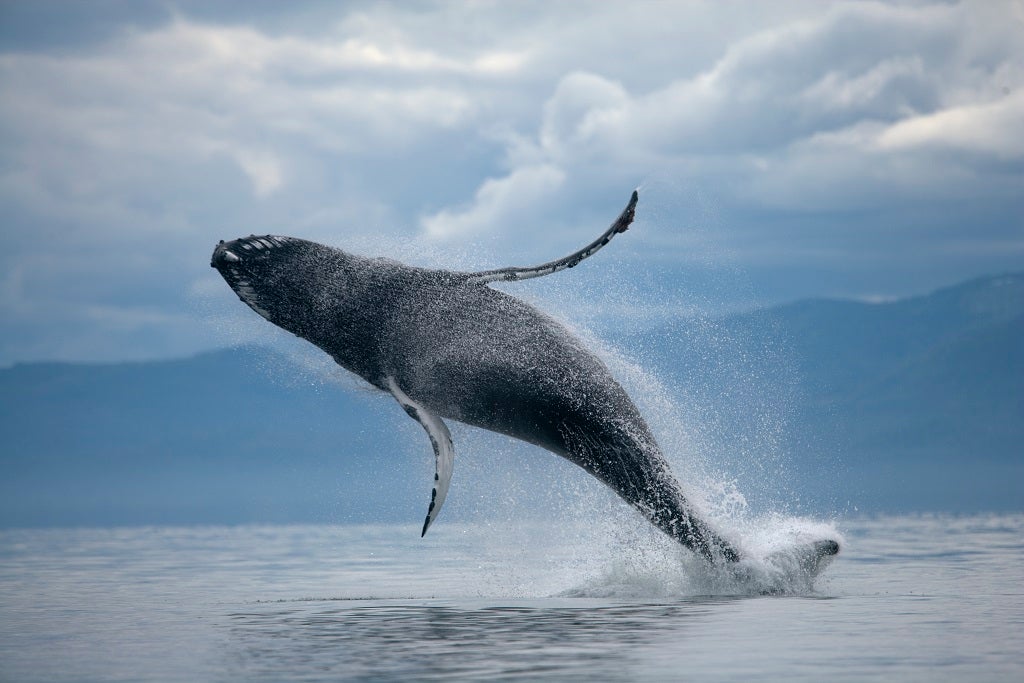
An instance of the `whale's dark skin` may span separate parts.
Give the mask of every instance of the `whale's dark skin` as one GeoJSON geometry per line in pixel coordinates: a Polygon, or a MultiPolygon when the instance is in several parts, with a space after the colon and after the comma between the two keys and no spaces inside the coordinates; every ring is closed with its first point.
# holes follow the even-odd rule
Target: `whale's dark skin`
{"type": "MultiPolygon", "coordinates": [[[[254,237],[219,243],[210,262],[248,305],[275,324],[321,347],[341,366],[399,399],[410,415],[424,423],[437,453],[439,436],[424,420],[432,416],[447,418],[521,439],[565,457],[605,483],[665,533],[713,563],[738,561],[740,553],[698,516],[680,489],[641,414],[601,360],[558,322],[518,299],[487,286],[487,281],[520,279],[572,266],[593,251],[540,272],[534,269],[506,269],[484,273],[462,273],[411,267],[389,259],[361,257],[306,240],[273,236],[254,237]]],[[[636,194],[629,206],[598,247],[631,223],[636,194]]]]}

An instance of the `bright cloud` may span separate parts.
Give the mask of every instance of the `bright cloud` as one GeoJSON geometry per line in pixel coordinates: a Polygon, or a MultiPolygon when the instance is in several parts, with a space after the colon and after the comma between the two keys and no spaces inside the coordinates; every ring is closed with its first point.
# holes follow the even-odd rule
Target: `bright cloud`
{"type": "Polygon", "coordinates": [[[936,149],[957,150],[1007,160],[1024,160],[1024,134],[1020,131],[1024,123],[1024,91],[1017,91],[998,100],[981,104],[952,107],[925,115],[909,117],[893,125],[880,134],[877,141],[879,147],[884,150],[899,151],[909,149],[936,149]]]}
{"type": "Polygon", "coordinates": [[[446,238],[456,236],[462,236],[489,229],[503,220],[520,219],[526,214],[535,213],[537,203],[552,196],[566,178],[564,172],[551,164],[518,168],[511,174],[500,179],[487,180],[479,189],[470,208],[463,210],[444,210],[423,220],[424,227],[429,236],[446,238]]]}

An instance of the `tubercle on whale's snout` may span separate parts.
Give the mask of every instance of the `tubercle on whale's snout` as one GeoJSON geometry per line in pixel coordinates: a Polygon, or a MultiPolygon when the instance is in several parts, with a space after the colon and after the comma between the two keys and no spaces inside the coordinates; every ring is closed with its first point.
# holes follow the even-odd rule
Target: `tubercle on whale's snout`
{"type": "Polygon", "coordinates": [[[237,239],[227,242],[221,239],[215,247],[211,260],[211,266],[215,268],[233,264],[237,264],[245,258],[255,255],[265,254],[278,250],[295,242],[294,238],[272,235],[266,235],[258,236],[253,234],[248,237],[237,239]]]}
{"type": "Polygon", "coordinates": [[[215,269],[232,262],[237,262],[241,259],[228,248],[234,243],[227,243],[221,239],[216,246],[211,257],[210,265],[215,269]]]}

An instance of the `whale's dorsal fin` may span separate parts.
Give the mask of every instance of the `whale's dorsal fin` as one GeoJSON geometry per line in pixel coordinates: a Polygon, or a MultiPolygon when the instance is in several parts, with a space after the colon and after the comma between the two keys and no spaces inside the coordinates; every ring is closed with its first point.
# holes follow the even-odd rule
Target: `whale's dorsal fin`
{"type": "Polygon", "coordinates": [[[511,281],[528,279],[543,276],[573,267],[602,248],[618,233],[625,232],[633,221],[638,200],[638,190],[634,190],[627,206],[612,225],[594,241],[585,247],[563,258],[533,267],[510,267],[468,274],[466,282],[480,284],[503,280],[511,281]]]}
{"type": "Polygon", "coordinates": [[[441,418],[431,413],[422,406],[414,401],[401,390],[393,378],[387,377],[388,389],[408,415],[419,422],[428,434],[435,456],[435,473],[430,503],[421,534],[422,538],[437,517],[445,500],[449,488],[454,462],[454,449],[449,430],[441,418]]]}

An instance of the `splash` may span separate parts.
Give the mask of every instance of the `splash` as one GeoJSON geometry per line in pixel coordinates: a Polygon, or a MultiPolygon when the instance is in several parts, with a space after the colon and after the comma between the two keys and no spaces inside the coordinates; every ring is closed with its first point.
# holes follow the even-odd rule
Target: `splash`
{"type": "Polygon", "coordinates": [[[842,545],[846,542],[833,525],[803,518],[772,518],[747,519],[735,527],[722,527],[735,534],[742,526],[742,560],[736,564],[712,566],[681,548],[639,535],[630,541],[616,543],[613,549],[598,550],[599,545],[591,546],[595,556],[604,556],[605,561],[584,577],[580,577],[569,587],[556,592],[556,597],[619,599],[626,600],[651,599],[661,600],[697,596],[796,595],[815,595],[819,576],[833,559],[816,553],[816,543],[836,541],[842,545]]]}

